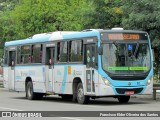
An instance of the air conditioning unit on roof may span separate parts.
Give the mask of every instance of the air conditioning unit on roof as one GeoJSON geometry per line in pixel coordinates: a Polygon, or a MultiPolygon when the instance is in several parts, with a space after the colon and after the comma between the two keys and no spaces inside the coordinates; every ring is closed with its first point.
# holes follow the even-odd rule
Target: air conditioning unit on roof
{"type": "Polygon", "coordinates": [[[110,30],[125,30],[122,28],[113,28],[110,30]]]}

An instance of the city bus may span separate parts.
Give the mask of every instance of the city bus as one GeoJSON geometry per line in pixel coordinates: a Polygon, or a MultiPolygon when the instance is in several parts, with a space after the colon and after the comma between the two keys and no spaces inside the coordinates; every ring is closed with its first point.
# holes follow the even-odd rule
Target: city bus
{"type": "Polygon", "coordinates": [[[59,95],[64,99],[69,98],[81,104],[87,104],[92,99],[103,97],[112,97],[117,98],[120,103],[128,103],[131,95],[148,94],[152,94],[153,78],[153,71],[151,43],[150,42],[149,36],[146,32],[134,30],[114,29],[105,30],[101,29],[88,29],[81,31],[56,31],[54,32],[37,34],[25,39],[6,42],[4,50],[4,87],[8,89],[8,90],[25,92],[26,98],[30,100],[41,99],[47,95],[59,95]]]}

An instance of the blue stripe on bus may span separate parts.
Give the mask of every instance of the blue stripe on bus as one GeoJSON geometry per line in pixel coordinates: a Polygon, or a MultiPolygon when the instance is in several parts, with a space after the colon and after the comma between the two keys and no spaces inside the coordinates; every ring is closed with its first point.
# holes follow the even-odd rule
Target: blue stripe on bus
{"type": "Polygon", "coordinates": [[[22,79],[22,76],[15,76],[16,81],[17,80],[22,79]]]}
{"type": "Polygon", "coordinates": [[[62,83],[61,88],[61,93],[64,93],[66,85],[67,75],[67,73],[68,69],[67,71],[68,66],[64,66],[64,74],[62,83]]]}

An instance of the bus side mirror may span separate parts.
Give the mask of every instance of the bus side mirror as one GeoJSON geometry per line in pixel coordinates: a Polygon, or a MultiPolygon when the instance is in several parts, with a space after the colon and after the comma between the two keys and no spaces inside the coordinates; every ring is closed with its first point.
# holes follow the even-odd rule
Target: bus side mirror
{"type": "Polygon", "coordinates": [[[98,53],[99,55],[103,55],[103,46],[100,46],[98,49],[98,53]]]}

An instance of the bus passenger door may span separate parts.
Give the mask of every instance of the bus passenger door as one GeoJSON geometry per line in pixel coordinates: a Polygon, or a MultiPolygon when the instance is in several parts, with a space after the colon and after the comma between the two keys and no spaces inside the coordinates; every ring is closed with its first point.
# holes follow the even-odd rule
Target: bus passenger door
{"type": "Polygon", "coordinates": [[[85,48],[85,55],[86,71],[86,88],[87,94],[95,94],[95,70],[97,62],[95,61],[97,61],[96,54],[96,44],[87,44],[85,48]]]}
{"type": "Polygon", "coordinates": [[[9,51],[9,58],[8,67],[9,65],[8,70],[8,85],[9,83],[8,87],[9,85],[9,90],[14,90],[15,88],[15,67],[16,55],[16,51],[9,51]]]}
{"type": "Polygon", "coordinates": [[[54,92],[54,58],[55,48],[53,47],[50,47],[46,48],[46,86],[47,92],[54,92]]]}

